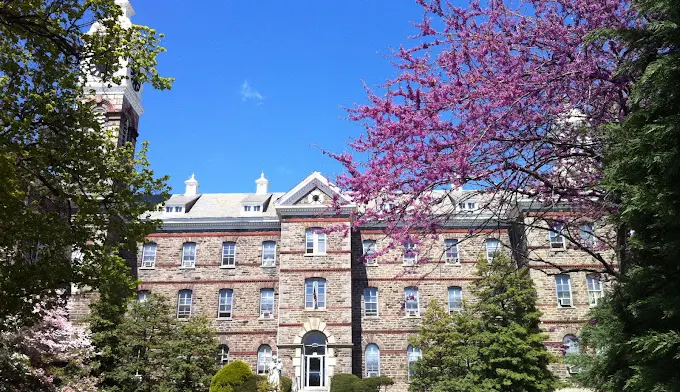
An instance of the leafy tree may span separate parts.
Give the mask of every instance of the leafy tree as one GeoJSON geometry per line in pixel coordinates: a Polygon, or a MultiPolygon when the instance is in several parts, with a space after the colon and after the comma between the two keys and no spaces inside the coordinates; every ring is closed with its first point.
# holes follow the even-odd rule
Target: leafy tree
{"type": "MultiPolygon", "coordinates": [[[[216,332],[207,319],[199,317],[180,322],[174,316],[167,299],[156,294],[151,294],[145,302],[130,301],[129,309],[118,325],[112,331],[106,330],[102,333],[105,337],[97,341],[112,346],[97,346],[97,350],[109,353],[110,366],[98,368],[102,380],[100,387],[107,391],[194,391],[208,388],[211,377],[217,369],[215,358],[217,343],[215,338],[216,332]]],[[[95,338],[100,333],[92,333],[95,338]]]]}
{"type": "MultiPolygon", "coordinates": [[[[626,56],[617,41],[599,42],[586,40],[589,34],[602,28],[623,28],[636,22],[627,0],[570,0],[470,1],[467,7],[439,0],[419,0],[425,13],[411,41],[394,52],[395,75],[377,89],[367,88],[367,103],[349,108],[350,119],[364,124],[365,132],[350,144],[350,152],[331,155],[344,165],[347,172],[336,181],[359,204],[367,204],[354,221],[356,227],[381,220],[396,244],[419,240],[409,234],[414,229],[434,232],[453,215],[458,214],[456,188],[471,183],[487,197],[478,207],[504,215],[503,207],[529,197],[550,206],[567,201],[573,210],[565,219],[563,234],[570,244],[591,255],[611,275],[619,275],[614,262],[606,253],[580,241],[578,230],[569,231],[587,216],[592,222],[617,210],[617,200],[602,187],[605,141],[603,125],[625,119],[630,81],[615,72],[626,56]]],[[[617,249],[617,236],[599,241],[617,249]]],[[[625,248],[617,256],[625,259],[625,248]]]]}
{"type": "Polygon", "coordinates": [[[480,392],[485,391],[523,392],[540,391],[550,391],[561,384],[547,368],[552,358],[543,345],[545,337],[539,330],[539,312],[535,307],[536,293],[527,268],[518,269],[505,255],[496,256],[490,264],[484,259],[479,259],[477,274],[479,278],[473,285],[475,301],[463,311],[451,314],[435,301],[429,306],[424,318],[420,333],[411,342],[422,350],[423,356],[414,366],[414,373],[411,379],[411,390],[418,391],[426,390],[435,392],[458,391],[480,392]]]}
{"type": "Polygon", "coordinates": [[[10,326],[10,321],[29,324],[40,319],[32,311],[37,303],[49,307],[57,305],[73,283],[99,289],[107,282],[103,278],[111,270],[124,268],[125,262],[119,255],[122,249],[134,249],[134,244],[156,228],[156,221],[144,219],[145,212],[153,209],[155,203],[149,195],[166,193],[165,178],[155,178],[146,158],[146,147],[136,157],[130,144],[117,149],[112,130],[104,130],[93,110],[85,84],[87,71],[96,66],[102,70],[102,79],[116,85],[132,77],[136,83],[149,83],[157,89],[169,89],[171,80],[159,76],[156,70],[156,56],[164,50],[159,44],[161,36],[149,27],[124,24],[119,0],[28,0],[0,2],[0,175],[3,179],[0,189],[0,290],[3,300],[0,304],[0,330],[10,326]],[[118,75],[123,64],[132,69],[129,75],[118,75]],[[95,34],[86,34],[87,28],[97,23],[95,34]]]}
{"type": "Polygon", "coordinates": [[[604,31],[596,38],[622,41],[633,56],[618,69],[621,76],[637,79],[630,93],[630,112],[624,123],[611,125],[609,133],[610,143],[607,152],[606,183],[611,192],[621,195],[621,211],[614,217],[635,234],[630,237],[631,263],[605,302],[591,313],[592,321],[583,331],[582,340],[590,355],[573,359],[583,369],[578,378],[581,383],[598,391],[680,391],[680,244],[680,147],[680,99],[677,88],[680,77],[680,9],[677,3],[664,0],[637,0],[632,2],[644,22],[634,28],[604,31]]]}

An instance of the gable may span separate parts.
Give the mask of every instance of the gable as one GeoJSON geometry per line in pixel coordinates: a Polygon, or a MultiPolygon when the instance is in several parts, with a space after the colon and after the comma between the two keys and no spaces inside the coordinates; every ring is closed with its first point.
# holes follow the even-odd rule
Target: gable
{"type": "Polygon", "coordinates": [[[292,189],[281,197],[276,204],[280,206],[307,205],[322,205],[326,206],[332,203],[334,198],[339,198],[348,204],[352,204],[351,199],[340,192],[340,189],[329,181],[318,172],[314,172],[306,178],[292,189]]]}

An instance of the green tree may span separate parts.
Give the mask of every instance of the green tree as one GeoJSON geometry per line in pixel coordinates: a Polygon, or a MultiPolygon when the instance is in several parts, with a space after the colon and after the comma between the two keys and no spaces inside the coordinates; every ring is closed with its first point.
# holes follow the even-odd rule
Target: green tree
{"type": "MultiPolygon", "coordinates": [[[[104,332],[93,332],[93,342],[100,342],[102,346],[96,346],[98,352],[107,353],[107,364],[98,369],[98,375],[102,381],[100,386],[103,391],[122,391],[149,392],[153,391],[182,392],[208,389],[211,376],[218,370],[215,358],[217,347],[216,332],[207,319],[202,317],[179,321],[175,317],[166,298],[152,293],[145,302],[130,300],[127,312],[114,329],[104,328],[104,332]]],[[[110,309],[106,306],[94,308],[92,318],[97,317],[99,309],[110,309]]]]}
{"type": "Polygon", "coordinates": [[[477,275],[479,279],[473,285],[474,302],[468,305],[465,310],[451,314],[434,300],[428,308],[419,334],[412,339],[411,343],[422,350],[423,358],[415,363],[410,387],[412,391],[428,390],[434,392],[463,391],[476,392],[491,391],[516,392],[551,391],[560,383],[547,368],[552,358],[543,345],[544,337],[539,328],[540,313],[535,307],[536,293],[527,268],[517,269],[513,262],[505,256],[499,255],[489,264],[484,258],[478,261],[477,275]]]}
{"type": "Polygon", "coordinates": [[[636,0],[631,3],[639,14],[641,23],[632,29],[602,32],[600,38],[619,41],[629,55],[628,60],[618,71],[621,78],[632,78],[637,81],[630,92],[629,106],[624,108],[628,113],[625,122],[610,126],[606,165],[606,184],[611,195],[621,195],[621,210],[611,218],[634,233],[630,238],[630,267],[625,270],[605,302],[591,313],[592,322],[582,332],[582,344],[588,348],[586,355],[572,359],[583,369],[577,378],[584,385],[599,391],[680,391],[680,248],[680,113],[680,97],[678,90],[680,79],[680,7],[677,2],[665,0],[636,0]]]}
{"type": "Polygon", "coordinates": [[[145,212],[153,209],[156,203],[150,195],[164,195],[167,190],[164,178],[155,178],[146,158],[146,147],[136,157],[130,144],[117,149],[112,130],[104,130],[93,111],[85,84],[87,71],[96,66],[105,82],[120,83],[128,77],[140,84],[147,83],[158,89],[170,88],[171,79],[160,77],[156,69],[156,58],[164,49],[158,44],[162,36],[146,26],[123,26],[120,21],[121,8],[112,0],[23,0],[0,2],[0,178],[0,279],[0,331],[12,323],[29,324],[38,320],[33,310],[38,302],[50,307],[60,303],[72,283],[99,289],[107,282],[103,279],[111,270],[125,270],[125,261],[118,255],[126,249],[134,249],[136,243],[156,227],[156,222],[144,218],[145,212]],[[132,70],[128,76],[115,76],[125,63],[132,70]],[[99,27],[96,34],[85,33],[95,22],[99,27]],[[73,261],[72,252],[81,255],[73,261]]]}

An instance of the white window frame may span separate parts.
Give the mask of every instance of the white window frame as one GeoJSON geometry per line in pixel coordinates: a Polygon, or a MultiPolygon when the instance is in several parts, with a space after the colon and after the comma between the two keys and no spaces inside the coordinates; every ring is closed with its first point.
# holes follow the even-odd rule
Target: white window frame
{"type": "Polygon", "coordinates": [[[573,307],[573,297],[571,283],[571,279],[570,275],[566,274],[555,275],[556,298],[557,296],[558,307],[564,308],[568,308],[573,307]],[[568,293],[568,297],[559,295],[562,293],[568,293]],[[566,279],[566,284],[564,281],[560,282],[560,279],[566,279]],[[566,287],[568,290],[564,291],[566,287]]]}
{"type": "Polygon", "coordinates": [[[371,343],[366,346],[365,353],[365,359],[366,377],[380,377],[380,350],[377,344],[371,343]]]}
{"type": "Polygon", "coordinates": [[[364,316],[371,317],[375,317],[379,316],[379,293],[377,287],[366,287],[364,290],[364,316]],[[376,309],[369,312],[369,304],[372,305],[370,309],[376,309]],[[375,293],[371,293],[372,290],[375,293]]]}
{"type": "Polygon", "coordinates": [[[420,317],[419,295],[419,291],[417,287],[413,286],[409,286],[404,289],[404,305],[405,313],[406,317],[420,317]],[[415,301],[409,301],[410,296],[409,292],[414,293],[415,301]],[[413,305],[415,302],[415,308],[413,305]],[[411,305],[409,308],[409,303],[411,305]]]}
{"type": "Polygon", "coordinates": [[[271,288],[264,288],[260,290],[260,318],[266,319],[270,319],[274,317],[275,291],[271,288]]]}
{"type": "Polygon", "coordinates": [[[456,264],[460,264],[460,256],[458,246],[459,242],[458,239],[444,239],[445,254],[445,258],[447,262],[456,264]]]}
{"type": "Polygon", "coordinates": [[[321,232],[322,228],[315,227],[306,229],[305,236],[305,254],[310,255],[318,254],[322,255],[326,254],[327,248],[327,238],[326,233],[321,232]]]}
{"type": "Polygon", "coordinates": [[[417,247],[415,243],[409,241],[403,244],[403,256],[402,260],[404,266],[412,266],[417,264],[418,256],[416,251],[417,247]],[[408,255],[409,253],[413,254],[409,257],[408,255]]]}
{"type": "Polygon", "coordinates": [[[448,289],[448,307],[449,313],[457,311],[463,311],[463,291],[461,287],[457,286],[449,286],[448,289]]]}
{"type": "Polygon", "coordinates": [[[589,306],[593,307],[597,306],[599,301],[604,295],[604,290],[602,282],[598,276],[592,275],[587,275],[586,277],[588,293],[589,301],[589,306]]]}
{"type": "Polygon", "coordinates": [[[218,358],[218,364],[221,368],[222,367],[228,364],[230,359],[229,354],[230,351],[228,345],[224,344],[220,344],[218,348],[219,349],[218,358]]]}
{"type": "Polygon", "coordinates": [[[142,259],[141,268],[155,268],[157,245],[156,243],[151,242],[143,244],[142,255],[142,259]]]}
{"type": "Polygon", "coordinates": [[[497,256],[498,253],[500,253],[502,245],[500,240],[496,238],[487,238],[485,241],[486,258],[489,262],[493,261],[493,258],[497,256]],[[492,247],[489,245],[493,243],[497,245],[492,247]]]}
{"type": "Polygon", "coordinates": [[[323,310],[326,308],[327,298],[327,285],[326,279],[320,278],[309,278],[305,280],[304,303],[305,310],[323,310]],[[313,297],[316,292],[316,299],[313,297]]]}
{"type": "Polygon", "coordinates": [[[233,315],[233,299],[234,293],[233,289],[221,289],[218,294],[218,310],[217,319],[232,319],[233,315]]]}
{"type": "Polygon", "coordinates": [[[564,225],[559,223],[551,224],[551,229],[549,232],[549,245],[551,250],[561,250],[566,249],[566,240],[562,232],[564,229],[564,225]]]}
{"type": "Polygon", "coordinates": [[[276,241],[262,241],[262,267],[276,267],[276,253],[277,245],[276,241]],[[268,245],[273,245],[271,250],[267,250],[268,245]],[[271,254],[272,258],[265,257],[271,254]]]}
{"type": "Polygon", "coordinates": [[[267,345],[268,344],[264,344],[259,346],[257,353],[256,373],[259,375],[263,375],[268,373],[268,368],[271,361],[272,355],[272,351],[271,346],[267,345]]]}
{"type": "Polygon", "coordinates": [[[231,241],[223,242],[222,251],[222,258],[220,268],[234,268],[236,261],[236,246],[237,248],[236,242],[231,241]]]}
{"type": "Polygon", "coordinates": [[[192,309],[193,291],[186,289],[178,291],[177,312],[177,318],[190,318],[192,313],[192,309]],[[183,298],[183,294],[188,294],[188,295],[183,298]]]}
{"type": "Polygon", "coordinates": [[[407,352],[407,381],[410,382],[413,373],[412,364],[423,358],[422,357],[422,350],[411,345],[408,345],[407,352]]]}
{"type": "Polygon", "coordinates": [[[377,258],[375,255],[377,248],[377,240],[367,239],[362,241],[362,253],[364,260],[367,264],[377,264],[377,258]]]}
{"type": "Polygon", "coordinates": [[[197,244],[194,242],[185,242],[183,244],[182,253],[181,268],[195,268],[196,262],[197,248],[197,244]],[[187,254],[187,249],[193,247],[193,256],[191,253],[187,254]]]}

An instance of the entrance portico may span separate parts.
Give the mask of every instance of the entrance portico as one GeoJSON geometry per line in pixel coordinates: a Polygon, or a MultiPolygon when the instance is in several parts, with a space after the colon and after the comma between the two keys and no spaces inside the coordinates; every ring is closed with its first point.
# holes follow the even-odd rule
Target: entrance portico
{"type": "Polygon", "coordinates": [[[299,391],[329,391],[330,380],[334,373],[336,362],[334,345],[336,341],[334,336],[326,329],[326,323],[317,318],[310,318],[303,326],[295,337],[294,342],[296,346],[293,361],[295,376],[295,382],[299,391]]]}

